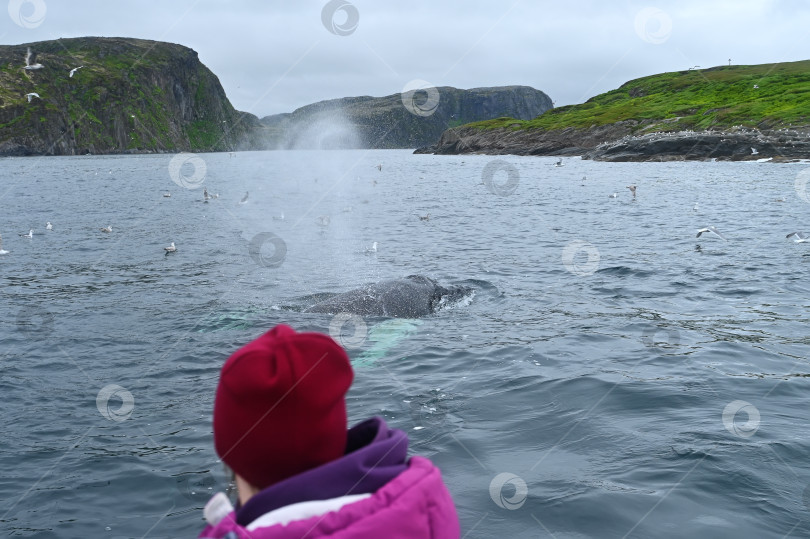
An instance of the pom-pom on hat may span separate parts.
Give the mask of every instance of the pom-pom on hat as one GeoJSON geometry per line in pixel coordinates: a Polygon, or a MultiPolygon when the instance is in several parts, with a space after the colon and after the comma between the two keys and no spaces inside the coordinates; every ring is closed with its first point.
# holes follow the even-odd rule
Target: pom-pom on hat
{"type": "Polygon", "coordinates": [[[318,333],[299,333],[285,325],[279,325],[230,355],[222,368],[214,405],[213,425],[215,448],[221,459],[237,474],[254,486],[262,489],[289,477],[339,458],[345,452],[347,436],[347,417],[344,397],[352,382],[353,374],[347,353],[329,336],[318,333]]]}

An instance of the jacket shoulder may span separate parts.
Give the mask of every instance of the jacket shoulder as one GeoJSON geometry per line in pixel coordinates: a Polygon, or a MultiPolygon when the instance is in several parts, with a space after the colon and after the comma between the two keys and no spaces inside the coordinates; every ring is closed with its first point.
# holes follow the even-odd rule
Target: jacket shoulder
{"type": "Polygon", "coordinates": [[[407,469],[369,497],[343,506],[338,510],[318,516],[290,522],[286,525],[277,525],[255,529],[249,533],[252,538],[271,537],[275,538],[326,537],[333,539],[376,539],[383,536],[392,539],[407,539],[440,537],[450,539],[460,537],[460,528],[455,506],[438,470],[429,459],[414,456],[409,460],[407,469]]]}

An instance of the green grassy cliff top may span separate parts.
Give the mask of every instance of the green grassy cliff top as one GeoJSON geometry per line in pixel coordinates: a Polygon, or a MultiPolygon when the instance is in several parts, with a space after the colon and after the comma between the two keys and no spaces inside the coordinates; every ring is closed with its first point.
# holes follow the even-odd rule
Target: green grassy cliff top
{"type": "Polygon", "coordinates": [[[586,128],[628,120],[651,121],[653,125],[646,125],[646,131],[662,131],[690,129],[725,129],[739,124],[747,127],[774,128],[810,124],[810,61],[746,66],[722,66],[709,69],[667,73],[631,80],[617,89],[598,95],[581,104],[552,109],[532,120],[522,121],[509,118],[502,118],[468,125],[481,128],[543,129],[586,128]]]}

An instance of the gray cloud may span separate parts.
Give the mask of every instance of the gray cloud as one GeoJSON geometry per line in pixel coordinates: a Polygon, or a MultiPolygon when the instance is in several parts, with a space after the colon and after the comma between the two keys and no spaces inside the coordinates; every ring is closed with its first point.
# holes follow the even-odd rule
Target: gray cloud
{"type": "MultiPolygon", "coordinates": [[[[0,43],[9,44],[92,35],[136,37],[174,42],[191,47],[218,76],[235,107],[261,116],[288,111],[315,101],[354,95],[386,95],[398,92],[414,78],[461,88],[515,84],[529,85],[547,92],[558,106],[580,102],[636,77],[698,65],[708,67],[727,63],[750,64],[807,59],[810,3],[797,0],[601,2],[596,0],[494,2],[453,0],[439,3],[426,0],[404,2],[352,1],[361,16],[357,30],[346,36],[333,35],[321,23],[321,11],[326,1],[301,2],[246,0],[224,2],[209,0],[141,1],[43,0],[48,12],[36,28],[21,28],[8,15],[0,26],[0,43]],[[636,16],[648,7],[658,8],[671,24],[670,31],[655,17],[646,22],[647,41],[637,31],[636,16]]],[[[32,0],[25,1],[22,9],[33,10],[32,0]]]]}

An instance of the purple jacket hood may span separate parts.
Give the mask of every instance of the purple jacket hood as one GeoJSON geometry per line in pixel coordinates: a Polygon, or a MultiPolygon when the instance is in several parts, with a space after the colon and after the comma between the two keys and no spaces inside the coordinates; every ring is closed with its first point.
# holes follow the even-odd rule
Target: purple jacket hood
{"type": "Polygon", "coordinates": [[[324,537],[337,538],[378,537],[402,538],[434,537],[451,538],[460,536],[458,519],[453,502],[437,468],[429,460],[419,457],[407,458],[408,438],[402,430],[388,428],[381,418],[373,418],[361,423],[349,430],[346,453],[343,457],[270,486],[251,498],[246,504],[226,516],[214,526],[210,525],[200,534],[201,538],[279,538],[324,537]],[[331,502],[348,496],[352,501],[324,514],[264,527],[247,528],[258,518],[278,510],[295,512],[296,508],[317,501],[331,502]]]}

